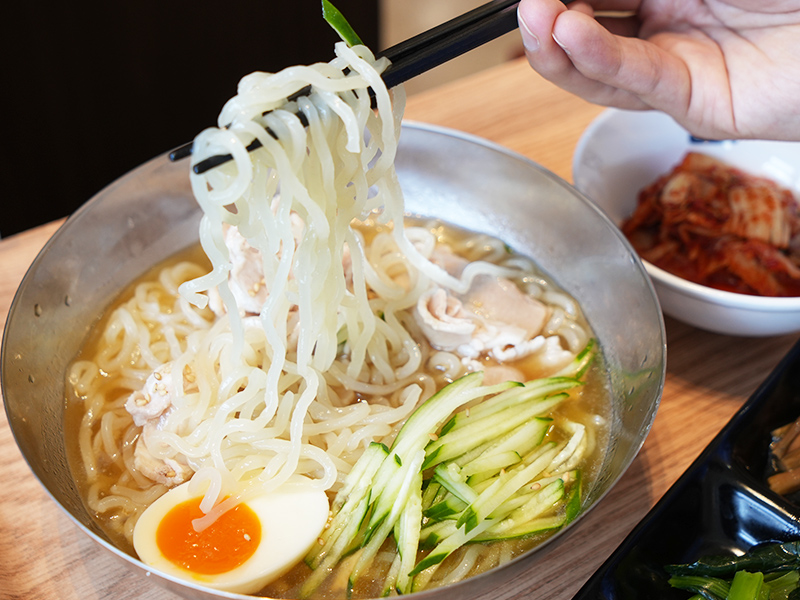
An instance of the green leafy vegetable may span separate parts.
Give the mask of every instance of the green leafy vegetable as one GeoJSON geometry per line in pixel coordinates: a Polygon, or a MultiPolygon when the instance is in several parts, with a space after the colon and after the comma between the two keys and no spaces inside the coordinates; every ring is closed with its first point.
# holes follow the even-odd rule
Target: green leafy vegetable
{"type": "Polygon", "coordinates": [[[704,576],[686,575],[673,577],[669,579],[669,583],[673,587],[691,592],[709,600],[725,600],[730,590],[730,583],[723,579],[704,576]]]}
{"type": "Polygon", "coordinates": [[[673,576],[668,580],[671,586],[697,594],[693,598],[699,597],[708,600],[796,600],[800,598],[800,542],[793,542],[764,544],[753,548],[741,556],[727,555],[706,556],[693,563],[669,565],[664,568],[673,576]]]}
{"type": "Polygon", "coordinates": [[[755,547],[741,556],[729,555],[707,556],[689,564],[669,565],[665,567],[668,573],[675,575],[684,575],[691,574],[704,576],[731,577],[739,570],[768,572],[796,570],[800,570],[800,541],[766,544],[755,547]]]}
{"type": "Polygon", "coordinates": [[[361,45],[362,41],[344,16],[329,0],[322,0],[322,11],[323,17],[333,28],[338,34],[342,40],[350,46],[361,45]]]}
{"type": "Polygon", "coordinates": [[[737,571],[733,578],[727,600],[759,600],[764,582],[764,574],[759,572],[753,573],[745,571],[737,571]]]}

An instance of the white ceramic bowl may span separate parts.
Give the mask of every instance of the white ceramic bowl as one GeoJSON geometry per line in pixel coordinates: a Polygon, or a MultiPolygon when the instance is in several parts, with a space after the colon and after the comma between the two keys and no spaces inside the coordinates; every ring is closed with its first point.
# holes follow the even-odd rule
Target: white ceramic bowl
{"type": "MultiPolygon", "coordinates": [[[[800,143],[748,140],[709,142],[694,139],[670,117],[655,111],[627,111],[611,109],[605,111],[586,129],[577,146],[573,159],[573,177],[575,186],[587,196],[618,225],[634,211],[640,189],[676,166],[688,151],[698,151],[721,159],[750,173],[771,178],[800,196],[800,143]]],[[[643,261],[656,290],[664,313],[694,326],[722,334],[745,336],[772,336],[800,331],[800,298],[777,298],[753,296],[722,291],[690,282],[643,261]]]]}

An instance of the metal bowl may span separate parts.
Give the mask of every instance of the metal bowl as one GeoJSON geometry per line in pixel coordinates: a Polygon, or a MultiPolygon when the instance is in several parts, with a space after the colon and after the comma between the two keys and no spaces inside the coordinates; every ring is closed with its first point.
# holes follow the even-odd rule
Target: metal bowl
{"type": "MultiPolygon", "coordinates": [[[[613,405],[612,441],[605,457],[602,473],[586,496],[583,514],[593,507],[628,468],[650,430],[660,399],[665,377],[665,332],[659,304],[642,264],[616,227],[580,193],[564,181],[525,158],[483,140],[451,131],[418,124],[405,124],[396,165],[409,213],[446,220],[454,225],[500,237],[517,250],[530,256],[581,304],[603,350],[613,405]]],[[[94,324],[121,290],[162,260],[196,242],[200,212],[190,192],[187,163],[173,164],[163,155],[144,164],[102,191],[72,216],[53,236],[29,269],[12,304],[4,334],[1,362],[2,388],[8,420],[20,451],[49,494],[84,532],[134,570],[186,598],[244,598],[236,595],[216,592],[150,570],[138,560],[114,547],[88,514],[69,467],[65,445],[65,374],[94,324]]],[[[546,543],[491,571],[450,586],[416,594],[420,597],[470,599],[497,588],[535,561],[537,552],[557,540],[567,528],[580,527],[580,517],[546,543]]]]}

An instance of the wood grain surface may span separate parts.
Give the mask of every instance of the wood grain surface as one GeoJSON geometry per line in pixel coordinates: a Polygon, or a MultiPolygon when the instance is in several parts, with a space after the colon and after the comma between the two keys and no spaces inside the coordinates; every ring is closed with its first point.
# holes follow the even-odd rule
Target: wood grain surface
{"type": "MultiPolygon", "coordinates": [[[[662,402],[651,433],[631,467],[601,503],[525,571],[491,595],[494,600],[513,598],[564,600],[571,598],[744,402],[796,341],[797,336],[766,338],[732,338],[707,332],[667,319],[668,371],[662,402]]],[[[127,569],[82,533],[46,494],[17,450],[4,413],[0,417],[0,599],[51,600],[86,600],[107,599],[168,600],[177,597],[127,569]]],[[[572,153],[582,131],[603,109],[584,102],[552,86],[532,72],[521,59],[409,98],[406,114],[407,119],[443,125],[481,136],[525,155],[570,181],[572,153]]],[[[0,316],[4,322],[16,289],[31,261],[59,224],[53,223],[0,241],[0,316]]]]}

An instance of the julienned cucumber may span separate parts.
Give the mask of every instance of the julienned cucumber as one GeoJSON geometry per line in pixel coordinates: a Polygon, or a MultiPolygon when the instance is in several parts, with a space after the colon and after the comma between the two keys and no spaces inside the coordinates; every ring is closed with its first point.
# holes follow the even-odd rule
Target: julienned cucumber
{"type": "Polygon", "coordinates": [[[314,570],[300,592],[306,599],[348,555],[350,592],[388,538],[392,538],[398,552],[384,584],[384,594],[407,593],[424,588],[442,561],[465,543],[488,542],[530,536],[561,527],[576,516],[581,506],[581,482],[579,466],[587,445],[584,426],[561,419],[558,436],[552,436],[553,421],[548,414],[575,391],[595,355],[593,340],[580,354],[554,377],[521,383],[508,382],[492,386],[482,386],[483,373],[471,373],[451,383],[419,406],[403,425],[390,448],[378,443],[371,444],[354,466],[334,500],[329,523],[305,561],[314,570]]]}

